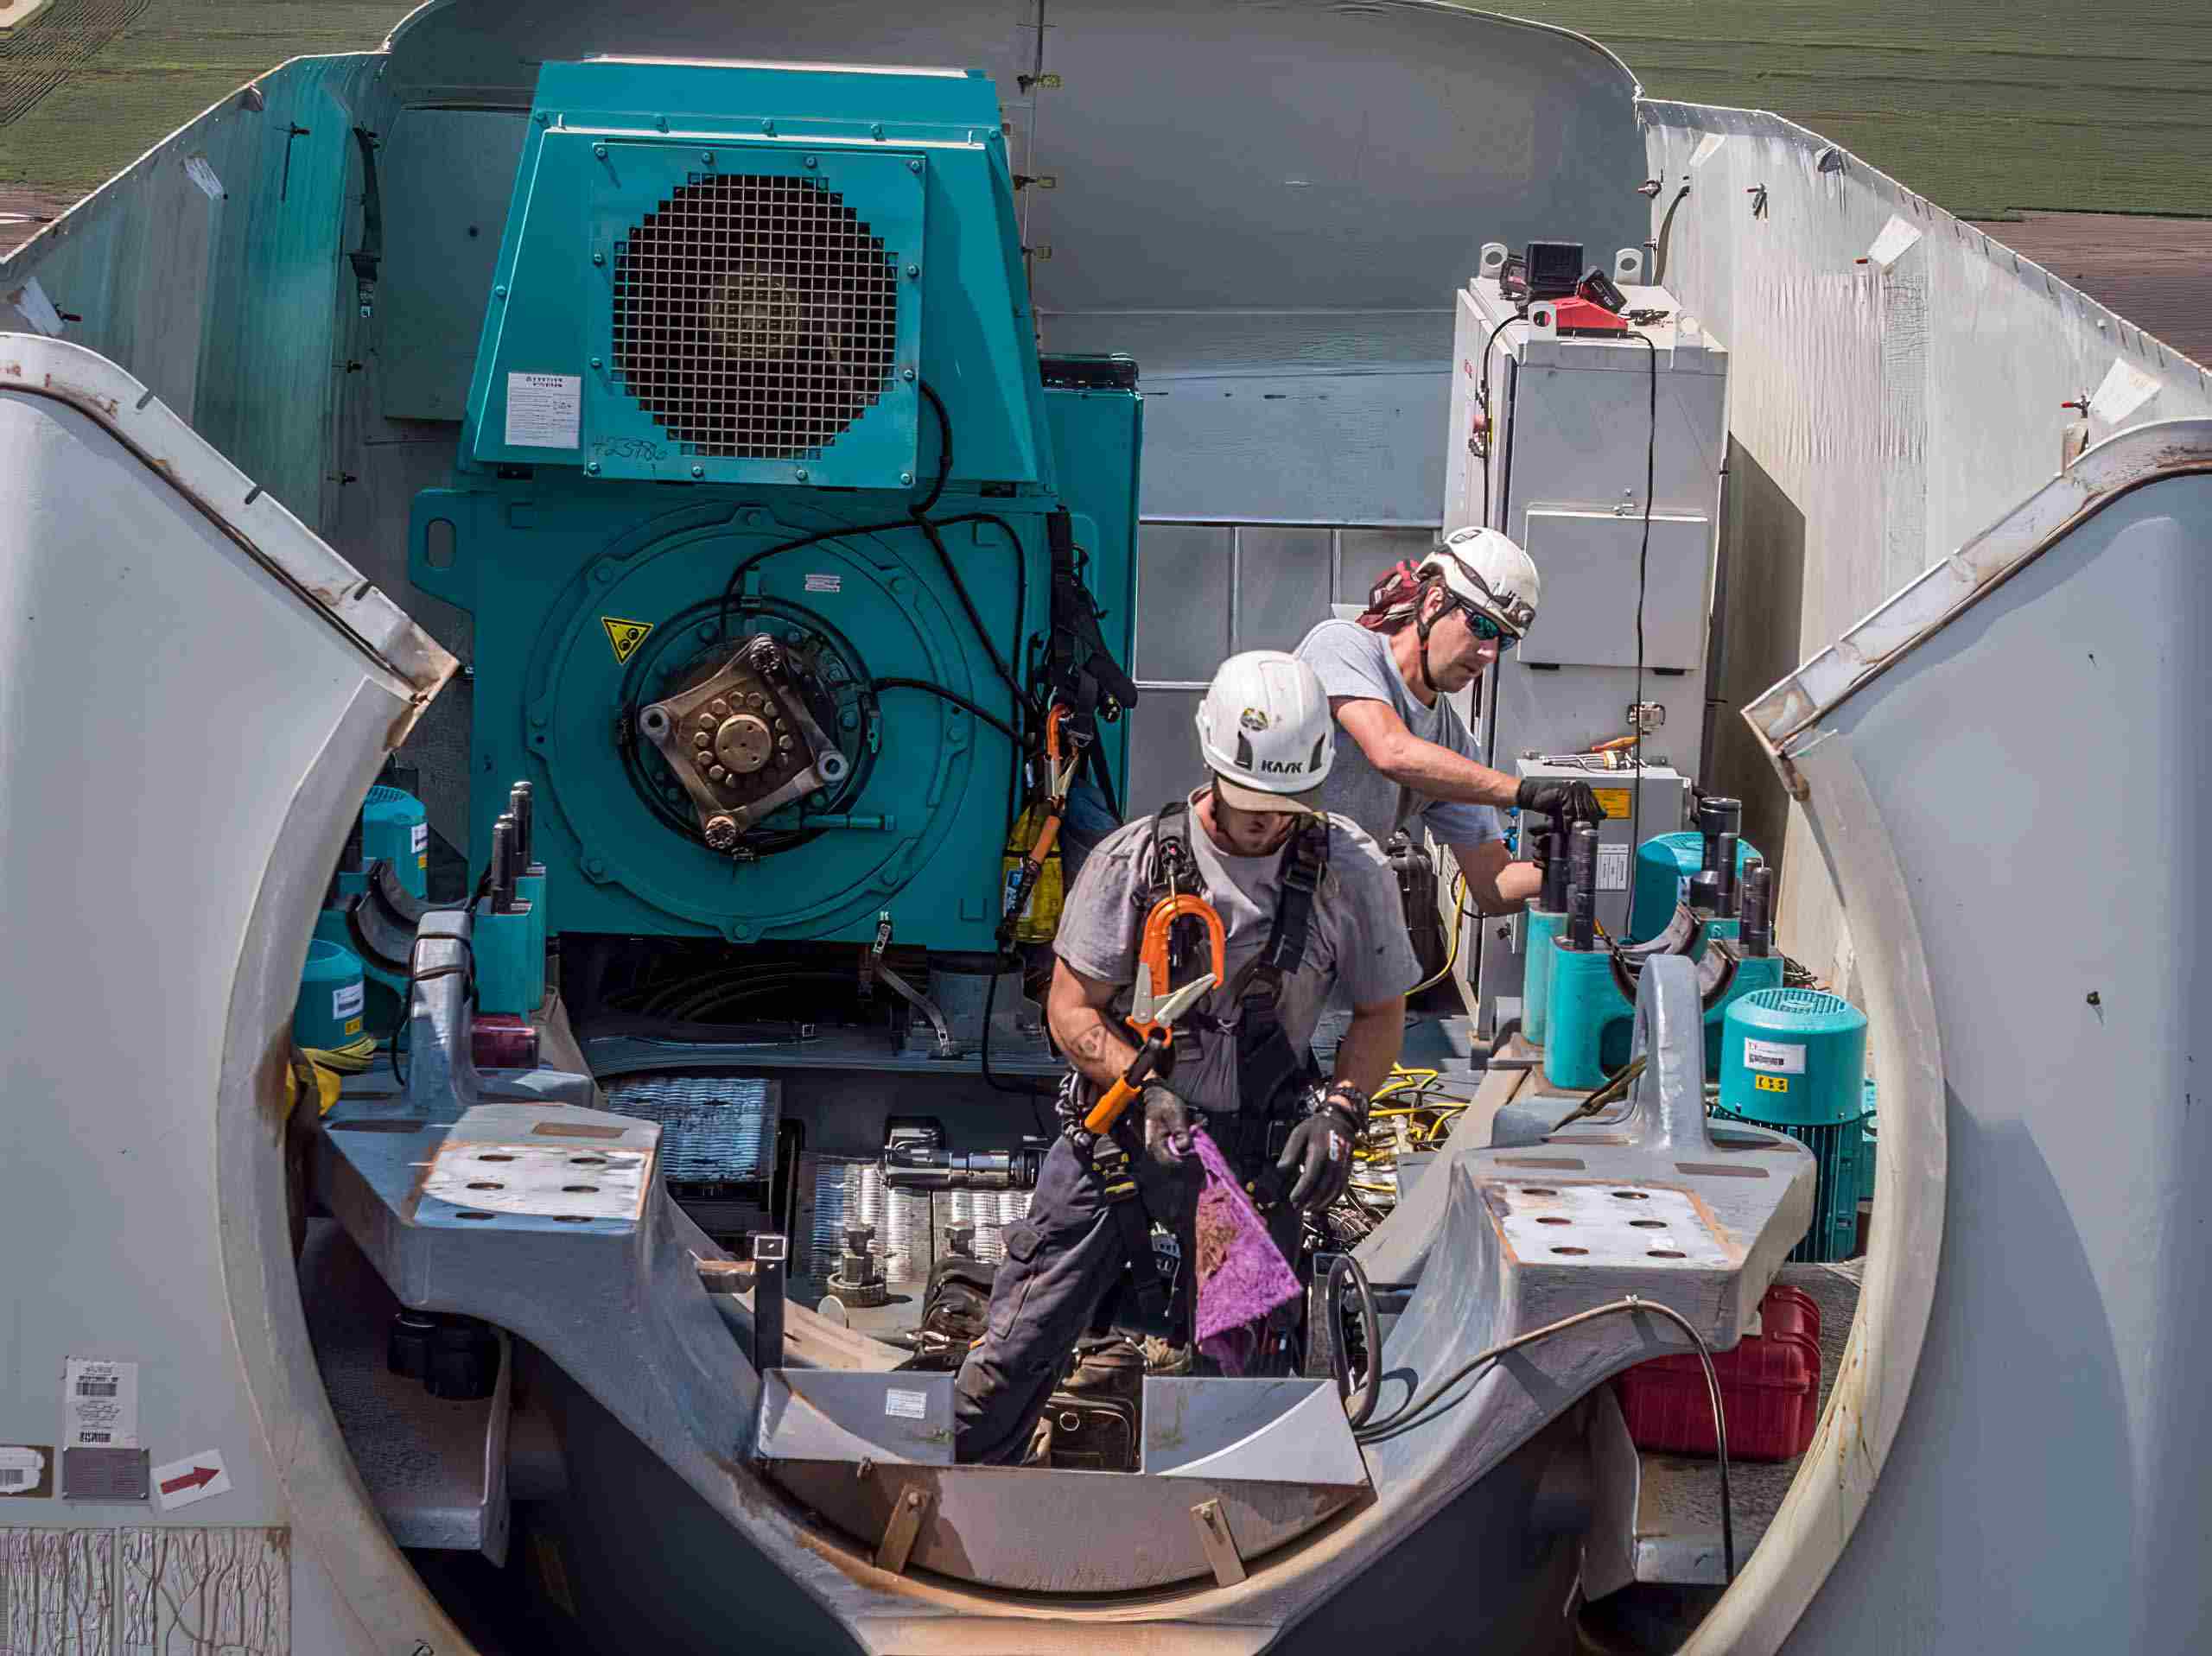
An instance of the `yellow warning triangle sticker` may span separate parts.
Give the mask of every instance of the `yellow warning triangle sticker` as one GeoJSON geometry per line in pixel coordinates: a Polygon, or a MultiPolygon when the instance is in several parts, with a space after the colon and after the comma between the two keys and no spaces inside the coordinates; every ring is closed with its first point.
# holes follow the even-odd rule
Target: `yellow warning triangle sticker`
{"type": "Polygon", "coordinates": [[[617,665],[625,665],[654,628],[654,624],[603,615],[601,619],[610,641],[617,665]]]}

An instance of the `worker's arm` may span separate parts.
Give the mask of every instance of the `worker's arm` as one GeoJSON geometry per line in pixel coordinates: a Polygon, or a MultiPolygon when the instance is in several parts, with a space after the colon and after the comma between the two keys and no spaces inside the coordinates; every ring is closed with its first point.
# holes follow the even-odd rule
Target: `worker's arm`
{"type": "Polygon", "coordinates": [[[1492,841],[1474,844],[1453,844],[1449,849],[1467,884],[1469,904],[1478,913],[1490,917],[1516,912],[1541,890],[1542,875],[1538,865],[1530,861],[1514,861],[1503,841],[1492,841]]]}
{"type": "Polygon", "coordinates": [[[1384,701],[1366,697],[1332,696],[1331,707],[1341,727],[1354,739],[1369,761],[1386,777],[1427,799],[1484,804],[1503,809],[1516,806],[1518,780],[1443,746],[1413,735],[1395,709],[1384,701]]]}
{"type": "Polygon", "coordinates": [[[1117,987],[1074,971],[1064,960],[1057,960],[1046,1000],[1046,1018],[1054,1040],[1073,1067],[1103,1091],[1119,1079],[1135,1057],[1137,1050],[1109,1009],[1117,987]]]}
{"type": "Polygon", "coordinates": [[[1336,1051],[1334,1081],[1358,1088],[1362,1093],[1370,1096],[1385,1083],[1401,1053],[1405,1024],[1405,999],[1399,995],[1384,1001],[1356,1007],[1336,1051]]]}

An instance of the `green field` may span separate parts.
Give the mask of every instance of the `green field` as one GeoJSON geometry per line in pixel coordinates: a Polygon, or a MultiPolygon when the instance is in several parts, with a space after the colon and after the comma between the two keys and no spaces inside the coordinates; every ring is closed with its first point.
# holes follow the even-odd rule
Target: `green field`
{"type": "MultiPolygon", "coordinates": [[[[2212,0],[2120,0],[2113,10],[2038,0],[1936,3],[1922,0],[1504,0],[1498,9],[1596,35],[1629,63],[1650,96],[1772,109],[1825,134],[1949,208],[1975,217],[2031,207],[2212,216],[2212,0]]],[[[273,64],[293,55],[372,48],[409,8],[392,0],[152,0],[144,11],[22,117],[0,129],[0,181],[81,189],[99,182],[199,111],[273,64]]],[[[40,22],[35,20],[0,53],[35,52],[40,22]]]]}

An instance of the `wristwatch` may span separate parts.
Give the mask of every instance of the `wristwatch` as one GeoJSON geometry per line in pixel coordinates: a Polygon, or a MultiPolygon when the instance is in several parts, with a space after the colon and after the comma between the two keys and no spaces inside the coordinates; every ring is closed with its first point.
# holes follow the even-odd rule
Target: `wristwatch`
{"type": "Polygon", "coordinates": [[[1312,1090],[1308,1110],[1309,1115],[1326,1107],[1338,1109],[1352,1121],[1356,1131],[1363,1132],[1368,1125],[1371,1101],[1366,1093],[1354,1085],[1338,1081],[1317,1084],[1312,1090]]]}

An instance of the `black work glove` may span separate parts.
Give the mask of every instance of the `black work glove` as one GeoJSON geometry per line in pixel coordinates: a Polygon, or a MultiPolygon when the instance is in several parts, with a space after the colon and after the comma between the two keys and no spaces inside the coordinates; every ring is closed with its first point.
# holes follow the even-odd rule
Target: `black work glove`
{"type": "Polygon", "coordinates": [[[1353,1165],[1352,1150],[1357,1126],[1350,1114],[1335,1104],[1325,1104],[1294,1126],[1275,1166],[1279,1174],[1297,1176],[1287,1198],[1294,1208],[1310,1210],[1327,1208],[1343,1196],[1348,1186],[1353,1165]]]}
{"type": "Polygon", "coordinates": [[[1525,778],[1518,785],[1515,803],[1522,811],[1545,815],[1563,829],[1579,822],[1601,822],[1605,814],[1589,784],[1580,780],[1561,781],[1525,778]]]}
{"type": "Polygon", "coordinates": [[[1145,1086],[1139,1105],[1142,1112],[1142,1154],[1135,1159],[1135,1171],[1147,1211],[1154,1220],[1175,1231],[1193,1221],[1204,1182],[1204,1167],[1191,1147],[1190,1133],[1197,1123],[1187,1104],[1168,1088],[1154,1082],[1145,1086]]]}

